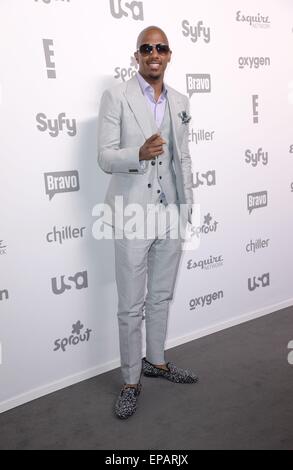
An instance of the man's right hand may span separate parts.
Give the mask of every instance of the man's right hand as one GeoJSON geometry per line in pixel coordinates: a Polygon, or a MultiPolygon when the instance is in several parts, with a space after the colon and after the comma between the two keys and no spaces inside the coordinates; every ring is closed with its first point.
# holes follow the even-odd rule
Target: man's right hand
{"type": "Polygon", "coordinates": [[[164,154],[163,145],[167,143],[161,138],[160,134],[155,134],[150,137],[150,138],[145,141],[144,145],[140,148],[139,155],[139,160],[151,160],[158,156],[164,154]]]}

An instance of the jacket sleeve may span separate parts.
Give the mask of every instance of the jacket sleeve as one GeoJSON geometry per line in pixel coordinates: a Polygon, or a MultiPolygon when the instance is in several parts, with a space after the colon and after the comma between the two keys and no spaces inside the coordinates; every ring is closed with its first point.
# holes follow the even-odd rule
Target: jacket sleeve
{"type": "MultiPolygon", "coordinates": [[[[193,178],[191,157],[190,153],[189,144],[189,122],[188,124],[184,124],[185,128],[182,144],[181,151],[181,161],[183,178],[184,186],[184,190],[186,202],[189,207],[188,213],[191,214],[192,212],[192,204],[194,203],[193,192],[193,178]]],[[[186,112],[189,117],[190,114],[190,103],[188,98],[186,98],[186,112]]]]}
{"type": "Polygon", "coordinates": [[[121,102],[119,98],[115,97],[111,91],[107,90],[103,93],[101,100],[98,119],[98,162],[101,169],[107,173],[144,173],[144,167],[139,160],[139,153],[140,147],[136,147],[120,148],[121,118],[121,102]]]}

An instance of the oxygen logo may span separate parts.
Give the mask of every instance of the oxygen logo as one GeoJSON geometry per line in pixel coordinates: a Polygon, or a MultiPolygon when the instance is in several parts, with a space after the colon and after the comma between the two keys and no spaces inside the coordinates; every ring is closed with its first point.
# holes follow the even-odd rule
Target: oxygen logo
{"type": "Polygon", "coordinates": [[[191,299],[189,303],[190,311],[194,310],[198,307],[202,307],[203,309],[206,305],[208,306],[212,304],[214,302],[220,300],[224,298],[224,294],[223,291],[217,291],[219,292],[214,292],[214,293],[203,296],[197,298],[191,299]]]}
{"type": "Polygon", "coordinates": [[[72,284],[66,284],[65,280],[65,275],[62,275],[61,278],[60,287],[58,287],[57,282],[57,278],[53,278],[51,279],[52,291],[55,295],[62,295],[65,291],[70,290],[71,290],[74,286],[76,290],[80,290],[88,288],[88,276],[87,271],[83,271],[85,272],[79,272],[74,275],[75,276],[70,276],[66,279],[72,284]]]}
{"type": "Polygon", "coordinates": [[[47,71],[47,77],[50,79],[56,79],[56,68],[55,63],[53,60],[54,54],[54,50],[52,49],[54,45],[53,40],[51,39],[43,39],[43,46],[47,71]]]}
{"type": "Polygon", "coordinates": [[[270,66],[271,62],[269,57],[239,57],[238,62],[238,66],[240,69],[244,69],[246,67],[251,69],[253,68],[257,69],[262,66],[270,66]]]}
{"type": "Polygon", "coordinates": [[[269,287],[270,285],[270,274],[268,273],[263,274],[263,275],[258,277],[254,276],[253,278],[249,278],[248,281],[248,290],[252,292],[258,288],[262,288],[269,287]]]}
{"type": "Polygon", "coordinates": [[[60,132],[64,131],[71,137],[76,136],[77,132],[77,125],[75,119],[70,119],[66,118],[66,113],[63,112],[59,114],[57,119],[48,119],[45,113],[40,113],[36,115],[36,120],[38,124],[37,129],[42,132],[48,132],[51,137],[58,137],[60,132]]]}
{"type": "Polygon", "coordinates": [[[128,17],[131,13],[132,19],[137,20],[144,21],[143,2],[141,1],[123,2],[123,7],[122,4],[122,0],[110,0],[110,10],[113,17],[117,19],[120,19],[124,17],[128,17]]]}
{"type": "Polygon", "coordinates": [[[204,185],[211,186],[215,186],[216,184],[216,172],[217,171],[213,170],[208,171],[208,172],[200,174],[198,171],[196,174],[196,182],[194,182],[194,175],[192,175],[192,187],[196,189],[204,185]]]}
{"type": "Polygon", "coordinates": [[[190,24],[188,20],[183,20],[182,23],[182,32],[183,36],[188,37],[190,37],[191,41],[195,43],[200,39],[202,38],[205,43],[209,43],[211,39],[210,28],[208,27],[204,27],[203,25],[203,21],[198,21],[197,25],[194,26],[190,25],[190,24]]]}
{"type": "Polygon", "coordinates": [[[138,65],[136,60],[135,57],[132,56],[130,62],[130,67],[126,68],[122,68],[118,67],[115,68],[115,73],[114,78],[119,80],[120,78],[124,82],[129,79],[135,76],[138,68],[138,65]]]}
{"type": "Polygon", "coordinates": [[[187,74],[186,76],[187,88],[187,92],[189,96],[190,99],[194,93],[210,93],[211,91],[211,76],[208,74],[187,74]]]}
{"type": "Polygon", "coordinates": [[[262,192],[251,193],[247,195],[247,206],[249,213],[250,214],[251,214],[253,210],[262,208],[268,206],[268,192],[266,191],[260,191],[262,192]]]}
{"type": "Polygon", "coordinates": [[[65,193],[70,192],[75,192],[80,190],[79,180],[79,176],[78,171],[68,171],[64,172],[58,172],[44,173],[46,194],[48,195],[50,201],[57,194],[65,193]]]}
{"type": "Polygon", "coordinates": [[[262,148],[259,148],[256,153],[253,153],[250,149],[246,150],[245,155],[245,161],[247,164],[251,164],[254,167],[258,166],[259,163],[261,163],[265,166],[268,165],[268,152],[264,152],[262,148]]]}
{"type": "Polygon", "coordinates": [[[88,328],[82,333],[81,333],[84,328],[84,326],[79,320],[77,323],[72,325],[72,328],[71,335],[62,339],[57,339],[54,343],[55,347],[53,351],[55,352],[60,350],[65,353],[67,349],[69,346],[74,347],[78,345],[83,342],[89,342],[90,340],[90,336],[92,332],[92,330],[88,328]]]}

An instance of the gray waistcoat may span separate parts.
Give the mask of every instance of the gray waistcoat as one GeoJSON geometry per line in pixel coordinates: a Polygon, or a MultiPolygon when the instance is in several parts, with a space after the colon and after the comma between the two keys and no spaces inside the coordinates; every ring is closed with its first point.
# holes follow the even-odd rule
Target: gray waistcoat
{"type": "MultiPolygon", "coordinates": [[[[173,166],[173,135],[170,116],[169,104],[167,100],[163,121],[159,130],[163,139],[167,142],[163,147],[165,152],[155,160],[155,166],[150,161],[148,170],[149,176],[149,181],[152,182],[152,202],[155,203],[162,200],[166,203],[174,203],[178,202],[178,199],[176,187],[176,178],[173,166]],[[166,197],[162,196],[163,193],[166,197]]],[[[150,111],[151,118],[154,123],[154,118],[150,111]]]]}

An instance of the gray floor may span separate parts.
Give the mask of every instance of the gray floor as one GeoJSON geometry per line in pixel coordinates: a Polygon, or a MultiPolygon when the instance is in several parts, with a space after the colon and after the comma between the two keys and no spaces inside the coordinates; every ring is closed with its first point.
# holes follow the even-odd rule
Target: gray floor
{"type": "Polygon", "coordinates": [[[128,421],[119,421],[113,414],[112,409],[120,384],[120,373],[117,369],[0,415],[0,449],[159,449],[163,450],[212,449],[293,449],[293,367],[288,364],[288,344],[293,338],[293,307],[272,314],[167,351],[167,357],[181,366],[193,368],[200,375],[201,383],[194,385],[174,384],[162,379],[142,378],[143,388],[137,413],[128,421]]]}

